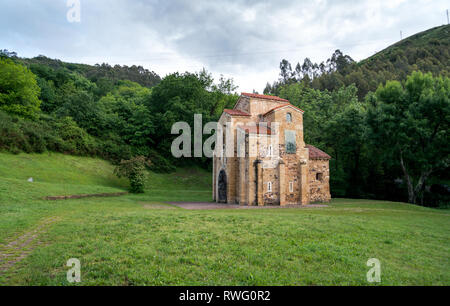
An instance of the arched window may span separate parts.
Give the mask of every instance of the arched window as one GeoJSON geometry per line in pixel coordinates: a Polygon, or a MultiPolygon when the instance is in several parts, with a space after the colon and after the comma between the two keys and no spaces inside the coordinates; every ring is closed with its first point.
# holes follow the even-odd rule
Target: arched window
{"type": "Polygon", "coordinates": [[[292,122],[292,117],[291,113],[287,113],[286,116],[286,120],[288,123],[292,122]]]}

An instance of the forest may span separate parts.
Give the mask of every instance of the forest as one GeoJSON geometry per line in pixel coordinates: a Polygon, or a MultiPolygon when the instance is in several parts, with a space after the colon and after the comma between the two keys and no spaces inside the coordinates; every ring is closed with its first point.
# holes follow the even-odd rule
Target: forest
{"type": "MultiPolygon", "coordinates": [[[[307,58],[293,68],[286,59],[280,62],[280,78],[265,88],[264,93],[282,97],[304,110],[305,141],[325,151],[332,156],[330,167],[332,196],[406,201],[424,206],[445,207],[450,203],[449,163],[450,85],[449,26],[443,26],[414,35],[361,62],[357,62],[337,49],[328,60],[319,64],[313,63],[307,58]]],[[[100,64],[94,66],[68,63],[40,56],[31,59],[18,57],[14,51],[2,50],[0,54],[0,150],[14,153],[53,152],[85,156],[97,156],[115,163],[141,155],[151,160],[150,170],[157,172],[172,172],[178,167],[194,164],[209,169],[212,161],[206,158],[176,159],[170,156],[170,147],[174,136],[170,132],[172,124],[178,121],[193,122],[194,114],[202,114],[204,122],[217,121],[224,108],[232,108],[238,97],[233,79],[214,80],[206,70],[198,72],[172,73],[163,78],[143,67],[100,64]]]]}

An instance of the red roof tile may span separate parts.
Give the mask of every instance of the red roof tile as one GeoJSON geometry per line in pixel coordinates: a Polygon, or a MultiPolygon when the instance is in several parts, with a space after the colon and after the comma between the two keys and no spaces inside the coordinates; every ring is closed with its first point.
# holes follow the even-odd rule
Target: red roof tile
{"type": "Polygon", "coordinates": [[[290,106],[296,109],[302,111],[300,112],[304,113],[304,111],[297,107],[296,107],[293,105],[289,103],[281,105],[280,105],[270,110],[264,114],[262,115],[265,116],[273,111],[277,110],[278,109],[282,108],[286,106],[290,106]]]}
{"type": "Polygon", "coordinates": [[[224,112],[230,115],[235,116],[249,116],[251,115],[247,113],[239,110],[224,109],[224,112]]]}
{"type": "Polygon", "coordinates": [[[289,101],[276,96],[264,95],[249,93],[241,93],[242,96],[246,96],[248,97],[262,99],[273,100],[277,101],[288,102],[289,104],[289,101]]]}
{"type": "Polygon", "coordinates": [[[317,148],[311,145],[306,145],[306,149],[307,147],[309,150],[309,158],[313,160],[318,159],[331,159],[331,156],[317,148]]]}
{"type": "Polygon", "coordinates": [[[271,129],[267,126],[263,124],[261,125],[258,124],[254,125],[247,125],[239,126],[237,127],[245,131],[246,133],[253,134],[271,135],[272,134],[271,129]]]}

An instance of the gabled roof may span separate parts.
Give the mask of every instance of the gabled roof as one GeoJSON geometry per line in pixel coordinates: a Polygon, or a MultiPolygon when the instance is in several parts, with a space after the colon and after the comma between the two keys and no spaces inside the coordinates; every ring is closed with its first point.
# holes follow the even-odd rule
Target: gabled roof
{"type": "Polygon", "coordinates": [[[272,131],[271,130],[268,126],[256,124],[257,125],[243,125],[237,127],[245,131],[245,133],[251,134],[268,135],[272,135],[272,131]]]}
{"type": "Polygon", "coordinates": [[[289,103],[289,101],[276,96],[264,95],[249,93],[241,93],[242,96],[250,97],[251,98],[264,99],[278,101],[285,102],[289,103]]]}
{"type": "Polygon", "coordinates": [[[300,111],[300,112],[304,113],[304,111],[297,107],[296,107],[293,105],[289,103],[285,103],[287,104],[280,105],[274,108],[273,108],[264,114],[262,115],[265,116],[271,113],[271,112],[279,110],[285,107],[290,107],[296,110],[296,111],[300,111]]]}
{"type": "Polygon", "coordinates": [[[305,147],[309,149],[309,159],[315,160],[324,159],[328,160],[331,159],[331,156],[317,148],[311,145],[306,145],[305,147]]]}
{"type": "Polygon", "coordinates": [[[232,116],[249,116],[251,115],[247,113],[239,110],[224,109],[224,112],[232,116]]]}

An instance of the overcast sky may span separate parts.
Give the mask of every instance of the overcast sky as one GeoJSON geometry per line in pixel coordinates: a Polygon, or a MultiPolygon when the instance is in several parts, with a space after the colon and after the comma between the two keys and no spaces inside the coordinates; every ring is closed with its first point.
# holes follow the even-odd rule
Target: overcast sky
{"type": "Polygon", "coordinates": [[[0,48],[15,51],[22,57],[33,57],[40,54],[70,62],[93,64],[105,62],[111,64],[142,65],[162,76],[175,71],[199,71],[204,67],[217,78],[221,74],[234,79],[239,91],[262,91],[267,81],[272,82],[278,78],[279,63],[284,57],[294,64],[308,57],[315,62],[324,61],[338,48],[356,60],[361,60],[399,40],[401,31],[405,37],[432,27],[447,23],[446,12],[448,0],[364,0],[360,1],[346,0],[267,1],[247,0],[80,0],[81,8],[80,22],[69,22],[67,18],[67,0],[0,0],[0,48]]]}

